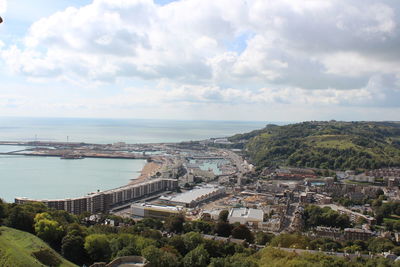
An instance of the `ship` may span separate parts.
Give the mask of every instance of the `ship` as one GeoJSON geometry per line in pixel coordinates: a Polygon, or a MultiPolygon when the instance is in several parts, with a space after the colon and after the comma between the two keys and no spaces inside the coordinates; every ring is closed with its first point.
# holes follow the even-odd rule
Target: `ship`
{"type": "Polygon", "coordinates": [[[82,159],[84,158],[80,155],[66,154],[67,155],[63,155],[60,159],[82,159]]]}

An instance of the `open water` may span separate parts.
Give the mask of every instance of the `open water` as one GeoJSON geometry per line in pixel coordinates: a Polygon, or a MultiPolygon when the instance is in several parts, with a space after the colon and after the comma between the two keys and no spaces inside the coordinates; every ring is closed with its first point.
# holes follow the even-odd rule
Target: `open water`
{"type": "MultiPolygon", "coordinates": [[[[61,118],[0,118],[0,141],[29,141],[33,140],[48,141],[67,141],[67,135],[70,142],[107,143],[121,142],[138,143],[174,142],[206,139],[212,137],[222,137],[245,132],[264,127],[266,122],[200,121],[137,120],[117,119],[83,119],[61,118]]],[[[105,159],[62,160],[58,158],[48,157],[0,156],[0,197],[9,202],[13,202],[15,197],[43,198],[52,199],[82,196],[90,192],[115,188],[127,184],[129,180],[137,178],[145,163],[143,160],[105,159]]],[[[22,147],[6,146],[0,146],[0,152],[16,151],[22,147]]]]}

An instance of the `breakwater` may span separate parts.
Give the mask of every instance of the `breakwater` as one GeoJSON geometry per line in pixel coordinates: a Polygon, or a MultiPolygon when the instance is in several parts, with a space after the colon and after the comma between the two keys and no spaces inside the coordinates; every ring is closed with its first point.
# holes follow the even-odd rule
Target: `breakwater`
{"type": "Polygon", "coordinates": [[[85,153],[86,152],[77,153],[79,154],[70,153],[63,151],[55,151],[51,153],[41,151],[41,152],[24,153],[22,149],[21,151],[6,152],[0,153],[0,155],[10,155],[29,156],[50,157],[61,157],[59,158],[65,157],[66,154],[74,156],[74,155],[78,156],[82,158],[100,158],[121,159],[149,159],[152,157],[139,154],[129,154],[109,153],[105,154],[89,152],[85,153]]]}

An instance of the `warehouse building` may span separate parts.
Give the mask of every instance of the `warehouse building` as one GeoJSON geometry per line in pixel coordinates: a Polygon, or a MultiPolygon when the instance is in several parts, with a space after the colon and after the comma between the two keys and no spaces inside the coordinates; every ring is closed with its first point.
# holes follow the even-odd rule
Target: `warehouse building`
{"type": "Polygon", "coordinates": [[[148,218],[165,219],[169,217],[169,216],[176,215],[183,213],[184,211],[182,207],[171,206],[159,205],[144,203],[137,203],[139,204],[134,204],[131,206],[132,214],[133,217],[148,218]]]}
{"type": "Polygon", "coordinates": [[[163,196],[159,198],[160,201],[170,205],[173,205],[193,208],[202,203],[215,199],[219,198],[225,195],[225,188],[217,185],[205,184],[207,185],[200,186],[186,192],[182,193],[172,196],[163,196]]]}

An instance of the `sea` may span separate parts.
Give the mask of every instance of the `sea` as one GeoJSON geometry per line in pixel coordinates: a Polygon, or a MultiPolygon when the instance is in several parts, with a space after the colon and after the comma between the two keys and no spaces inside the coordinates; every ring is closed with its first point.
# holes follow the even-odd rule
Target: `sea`
{"type": "MultiPolygon", "coordinates": [[[[150,143],[175,142],[207,139],[213,137],[226,137],[238,133],[242,133],[261,128],[272,122],[250,121],[195,121],[161,120],[129,119],[53,118],[0,118],[0,141],[61,141],[109,144],[118,142],[135,143],[150,143]]],[[[88,158],[76,160],[61,160],[55,157],[13,156],[0,156],[0,198],[8,202],[13,202],[15,197],[25,197],[37,199],[57,199],[79,197],[98,190],[107,190],[128,184],[130,180],[138,177],[142,168],[145,164],[145,160],[111,159],[102,159],[88,158]]],[[[21,146],[0,146],[0,152],[7,152],[19,150],[21,146]]],[[[286,122],[276,122],[276,124],[282,125],[286,122]]]]}

